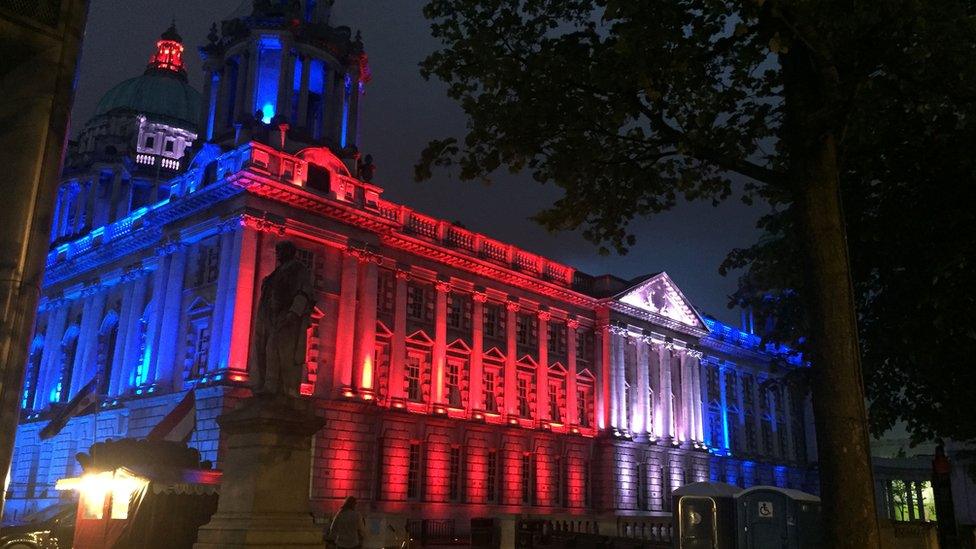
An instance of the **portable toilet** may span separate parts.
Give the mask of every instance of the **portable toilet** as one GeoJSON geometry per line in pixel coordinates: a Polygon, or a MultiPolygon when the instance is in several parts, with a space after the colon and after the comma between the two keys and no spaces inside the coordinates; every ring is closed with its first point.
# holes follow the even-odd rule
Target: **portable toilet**
{"type": "Polygon", "coordinates": [[[800,491],[769,486],[755,486],[735,494],[738,537],[738,549],[819,549],[822,545],[822,531],[820,517],[820,497],[800,491]]]}
{"type": "Polygon", "coordinates": [[[741,492],[741,488],[721,482],[696,482],[681,486],[672,492],[676,521],[673,539],[675,549],[733,549],[735,545],[735,505],[734,496],[741,492]]]}

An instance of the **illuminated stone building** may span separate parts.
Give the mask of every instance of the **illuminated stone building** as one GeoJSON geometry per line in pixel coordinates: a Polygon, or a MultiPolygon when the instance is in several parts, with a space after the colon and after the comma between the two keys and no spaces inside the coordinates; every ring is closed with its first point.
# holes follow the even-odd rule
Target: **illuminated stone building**
{"type": "Polygon", "coordinates": [[[274,269],[274,244],[291,239],[313,273],[317,304],[308,340],[307,371],[301,392],[319,403],[328,425],[315,437],[310,498],[317,514],[330,513],[347,494],[367,501],[370,514],[453,520],[459,533],[467,530],[469,517],[521,514],[580,517],[669,513],[669,489],[701,479],[810,488],[811,416],[807,396],[783,381],[787,373],[803,366],[798,357],[699,314],[666,273],[625,280],[609,275],[595,276],[383,199],[381,187],[352,176],[359,100],[369,74],[361,43],[344,28],[329,26],[327,10],[302,1],[300,14],[263,3],[259,10],[226,22],[202,49],[207,75],[202,108],[183,79],[179,59],[158,60],[182,48],[172,29],[164,36],[146,74],[110,91],[69,156],[30,361],[8,510],[15,513],[54,498],[53,482],[75,473],[72,456],[97,439],[144,436],[191,387],[197,394],[197,428],[190,442],[219,467],[222,441],[214,418],[245,395],[249,338],[260,280],[274,269]],[[96,413],[76,417],[54,439],[38,440],[47,417],[96,375],[105,396],[96,413]],[[188,101],[172,111],[171,92],[188,101]],[[166,77],[167,87],[145,81],[166,77]]]}

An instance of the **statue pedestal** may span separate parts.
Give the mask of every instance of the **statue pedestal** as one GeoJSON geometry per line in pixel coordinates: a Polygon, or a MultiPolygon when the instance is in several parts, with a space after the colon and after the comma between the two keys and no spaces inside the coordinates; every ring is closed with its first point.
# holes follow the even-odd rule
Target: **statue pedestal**
{"type": "Polygon", "coordinates": [[[218,507],[210,522],[200,528],[195,549],[228,548],[322,548],[322,528],[314,524],[309,507],[310,457],[311,437],[324,426],[325,420],[316,416],[312,401],[293,397],[263,395],[246,400],[239,408],[219,416],[217,421],[226,437],[227,451],[222,466],[223,473],[218,507]]]}

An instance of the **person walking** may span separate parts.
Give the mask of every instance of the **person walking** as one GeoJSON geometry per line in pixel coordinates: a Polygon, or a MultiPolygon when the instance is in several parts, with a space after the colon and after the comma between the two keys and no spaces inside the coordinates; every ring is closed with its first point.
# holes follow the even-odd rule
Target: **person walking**
{"type": "Polygon", "coordinates": [[[357,502],[356,498],[352,496],[347,496],[340,509],[334,517],[328,531],[326,538],[333,546],[339,549],[362,549],[366,534],[364,518],[355,509],[357,502]]]}

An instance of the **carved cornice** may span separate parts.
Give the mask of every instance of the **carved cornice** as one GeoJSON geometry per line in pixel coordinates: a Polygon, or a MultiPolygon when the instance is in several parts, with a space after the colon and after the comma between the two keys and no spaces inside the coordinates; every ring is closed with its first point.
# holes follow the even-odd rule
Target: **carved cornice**
{"type": "Polygon", "coordinates": [[[240,226],[253,229],[260,232],[264,232],[281,236],[285,236],[285,224],[275,220],[269,219],[265,216],[259,216],[248,213],[240,214],[239,222],[240,226]]]}

